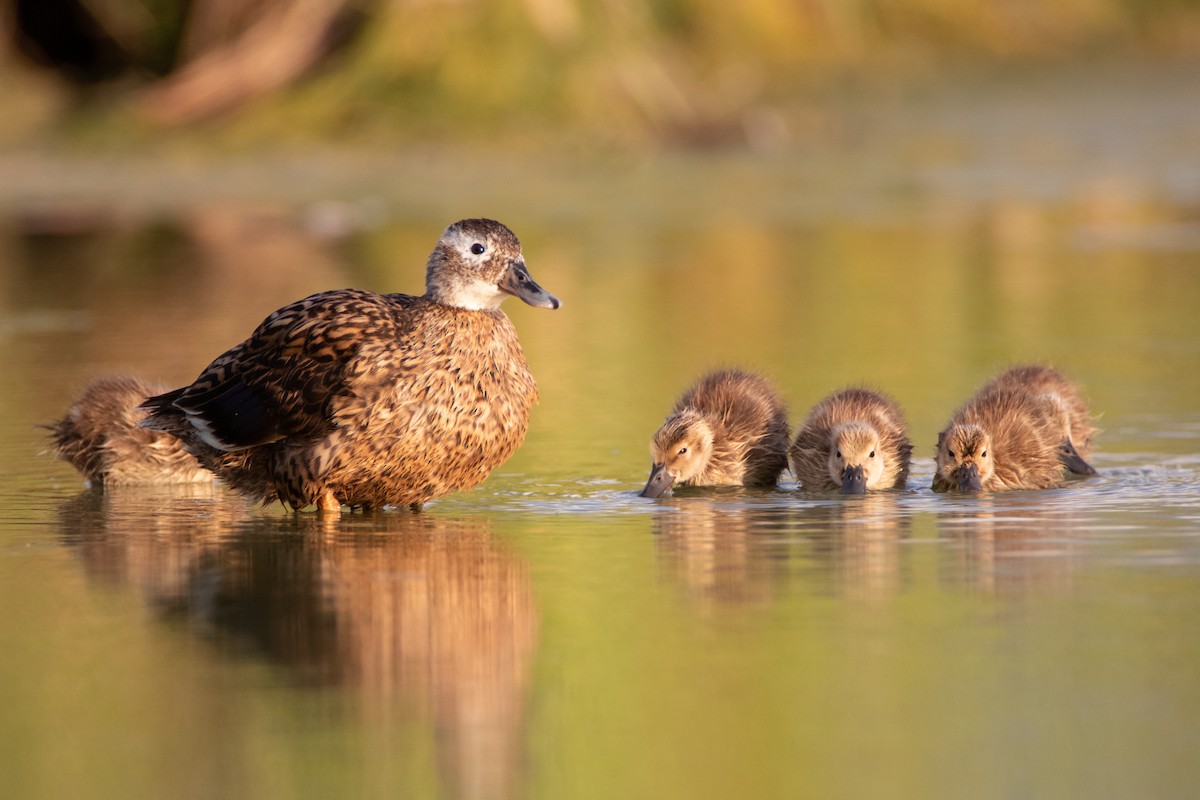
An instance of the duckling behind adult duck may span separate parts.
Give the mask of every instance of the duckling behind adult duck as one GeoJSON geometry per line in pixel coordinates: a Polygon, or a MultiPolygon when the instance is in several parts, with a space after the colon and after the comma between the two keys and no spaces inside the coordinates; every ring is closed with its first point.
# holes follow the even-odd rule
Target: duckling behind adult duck
{"type": "Polygon", "coordinates": [[[812,491],[840,491],[845,494],[892,488],[905,488],[910,463],[912,447],[901,411],[895,401],[877,392],[862,388],[848,388],[826,397],[811,410],[789,451],[793,473],[804,489],[812,491]]]}
{"type": "Polygon", "coordinates": [[[1052,408],[1062,432],[1062,438],[1059,448],[1059,457],[1068,470],[1079,475],[1095,475],[1096,471],[1089,462],[1093,437],[1097,432],[1082,393],[1077,385],[1051,366],[1034,364],[1013,367],[1001,373],[982,388],[984,392],[996,389],[1020,387],[1045,398],[1052,408]]]}
{"type": "Polygon", "coordinates": [[[93,381],[62,418],[46,426],[51,431],[52,449],[57,457],[71,464],[91,482],[99,486],[194,483],[212,481],[212,473],[202,468],[175,436],[138,427],[147,414],[138,407],[147,397],[161,392],[166,388],[131,377],[107,377],[93,381]]]}
{"type": "Polygon", "coordinates": [[[1064,476],[1064,466],[1059,457],[1061,430],[1047,399],[1020,387],[1000,388],[984,387],[957,412],[939,435],[936,454],[936,470],[932,485],[933,491],[989,491],[1050,488],[1060,485],[1064,476]]]}
{"type": "Polygon", "coordinates": [[[739,370],[721,370],[707,374],[681,396],[667,420],[654,435],[651,443],[652,471],[640,496],[657,498],[675,483],[703,486],[732,485],[773,486],[787,465],[788,429],[785,406],[773,386],[762,376],[739,370]]]}
{"type": "Polygon", "coordinates": [[[250,337],[213,361],[191,385],[152,398],[143,405],[151,412],[145,426],[177,435],[202,464],[239,492],[266,503],[278,499],[296,510],[314,504],[322,511],[335,511],[343,505],[372,508],[388,505],[419,507],[430,499],[478,485],[522,443],[538,391],[512,323],[499,307],[506,297],[515,296],[532,306],[557,309],[561,303],[530,278],[517,236],[494,220],[470,219],[453,223],[442,235],[427,262],[425,295],[418,297],[345,289],[313,295],[271,313],[250,337]]]}

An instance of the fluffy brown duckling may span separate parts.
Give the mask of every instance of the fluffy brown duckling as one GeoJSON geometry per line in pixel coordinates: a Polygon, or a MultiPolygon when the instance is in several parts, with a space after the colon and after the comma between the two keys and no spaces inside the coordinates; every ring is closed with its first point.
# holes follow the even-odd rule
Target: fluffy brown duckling
{"type": "Polygon", "coordinates": [[[812,491],[839,491],[844,494],[860,494],[870,490],[902,488],[906,485],[912,449],[903,415],[895,402],[882,394],[862,388],[848,388],[826,397],[812,409],[798,432],[789,452],[793,474],[804,489],[812,491]]]}
{"type": "Polygon", "coordinates": [[[68,462],[96,486],[151,484],[172,484],[210,482],[214,476],[186,452],[178,439],[168,434],[138,427],[147,414],[138,407],[148,397],[162,392],[166,388],[131,377],[107,377],[93,381],[62,418],[46,426],[51,431],[52,449],[56,457],[68,462]]]}
{"type": "Polygon", "coordinates": [[[947,426],[939,435],[936,454],[936,470],[932,486],[934,491],[989,491],[1051,488],[1059,485],[1064,477],[1064,466],[1059,456],[1061,428],[1052,408],[1046,399],[1023,388],[984,388],[967,402],[952,418],[947,426]]]}
{"type": "Polygon", "coordinates": [[[984,392],[1001,388],[1023,388],[1042,397],[1050,404],[1062,432],[1062,437],[1059,447],[1059,458],[1070,472],[1084,476],[1097,474],[1089,462],[1092,440],[1097,432],[1082,393],[1078,386],[1053,367],[1037,364],[1017,366],[1006,370],[983,387],[984,392]]]}
{"type": "Polygon", "coordinates": [[[266,318],[250,337],[214,360],[192,384],[147,400],[147,427],[176,435],[199,461],[234,489],[263,503],[278,500],[298,510],[314,504],[323,512],[342,507],[420,506],[431,499],[478,485],[523,442],[538,390],[512,323],[499,307],[511,295],[533,306],[557,310],[561,303],[530,278],[517,236],[495,220],[471,219],[454,223],[442,234],[426,264],[426,293],[419,297],[344,289],[317,294],[283,307],[266,318]]]}
{"type": "Polygon", "coordinates": [[[675,484],[706,486],[734,485],[773,486],[786,466],[789,435],[785,406],[774,387],[762,376],[738,370],[722,370],[706,374],[681,396],[667,420],[654,435],[651,442],[652,469],[641,496],[658,497],[675,484]]]}

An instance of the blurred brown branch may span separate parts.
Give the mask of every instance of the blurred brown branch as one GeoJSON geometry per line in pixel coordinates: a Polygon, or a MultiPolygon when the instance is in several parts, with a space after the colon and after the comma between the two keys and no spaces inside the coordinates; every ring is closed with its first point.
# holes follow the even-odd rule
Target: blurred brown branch
{"type": "Polygon", "coordinates": [[[183,49],[194,56],[169,76],[144,90],[136,101],[138,112],[155,123],[174,125],[187,123],[227,111],[245,102],[284,87],[308,71],[327,51],[331,33],[349,0],[257,0],[252,5],[257,13],[246,15],[246,5],[235,0],[210,0],[193,6],[183,49]]]}

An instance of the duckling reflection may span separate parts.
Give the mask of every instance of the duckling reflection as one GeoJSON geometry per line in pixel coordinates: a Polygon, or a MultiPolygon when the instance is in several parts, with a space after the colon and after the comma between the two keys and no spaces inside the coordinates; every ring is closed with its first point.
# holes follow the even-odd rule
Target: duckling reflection
{"type": "Polygon", "coordinates": [[[897,495],[876,493],[806,508],[797,515],[796,522],[812,542],[808,552],[812,567],[809,574],[815,586],[828,586],[833,594],[872,603],[883,601],[899,595],[906,583],[900,543],[911,535],[911,517],[900,509],[897,495]]]}
{"type": "Polygon", "coordinates": [[[119,491],[85,493],[62,509],[64,538],[78,548],[88,573],[138,588],[165,619],[180,619],[227,654],[254,653],[286,667],[298,686],[350,686],[361,701],[362,715],[389,723],[423,719],[433,728],[440,774],[449,797],[500,798],[521,795],[526,704],[538,625],[527,565],[493,540],[486,520],[441,518],[434,514],[377,514],[331,520],[317,517],[263,516],[229,493],[208,510],[214,515],[178,515],[156,524],[162,495],[119,491]],[[159,535],[159,525],[170,529],[170,536],[159,535]]]}
{"type": "Polygon", "coordinates": [[[689,598],[697,607],[710,610],[716,605],[753,605],[769,603],[775,596],[776,587],[784,577],[786,553],[771,534],[786,526],[788,511],[777,508],[751,508],[726,504],[721,498],[703,496],[667,506],[654,516],[652,530],[656,535],[655,544],[665,576],[685,588],[689,598]]]}
{"type": "Polygon", "coordinates": [[[954,588],[991,595],[1017,597],[1038,593],[1050,594],[1066,590],[1072,583],[1077,561],[1077,537],[1087,531],[1075,528],[1069,515],[1050,512],[1031,504],[1017,508],[998,502],[998,498],[984,496],[968,510],[940,513],[937,518],[939,537],[947,546],[939,548],[938,576],[941,583],[954,588]]]}
{"type": "Polygon", "coordinates": [[[679,398],[671,414],[654,435],[651,442],[652,468],[641,497],[659,497],[675,484],[699,486],[774,486],[787,466],[788,428],[785,405],[774,388],[764,377],[739,370],[719,370],[703,376],[679,398]]]}

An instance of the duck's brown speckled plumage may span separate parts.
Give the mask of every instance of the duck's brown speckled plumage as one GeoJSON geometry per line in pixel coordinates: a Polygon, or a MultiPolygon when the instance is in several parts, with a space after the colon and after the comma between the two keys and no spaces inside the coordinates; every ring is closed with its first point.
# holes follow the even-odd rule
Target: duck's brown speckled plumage
{"type": "Polygon", "coordinates": [[[989,491],[1050,488],[1060,485],[1064,476],[1064,467],[1058,453],[1061,431],[1052,409],[1046,399],[1021,387],[984,387],[957,412],[939,435],[936,453],[936,470],[932,487],[936,491],[989,491]]]}
{"type": "Polygon", "coordinates": [[[466,219],[447,228],[429,259],[425,296],[381,295],[350,289],[319,293],[272,313],[249,338],[216,359],[191,385],[148,401],[152,415],[147,424],[180,437],[190,452],[234,489],[265,502],[279,500],[297,509],[312,505],[330,511],[341,505],[375,508],[386,505],[418,507],[430,499],[478,485],[522,443],[538,392],[513,325],[498,307],[505,295],[516,295],[532,305],[557,308],[560,303],[529,278],[516,237],[498,221],[466,219]]]}
{"type": "Polygon", "coordinates": [[[905,487],[911,459],[912,446],[900,407],[892,399],[878,392],[858,387],[841,390],[825,398],[812,409],[798,432],[789,452],[793,474],[804,489],[812,491],[835,491],[852,492],[905,487]]]}
{"type": "Polygon", "coordinates": [[[1093,440],[1098,431],[1089,412],[1088,406],[1079,387],[1055,368],[1047,365],[1033,364],[1012,367],[998,375],[982,388],[981,392],[1010,388],[1023,388],[1036,395],[1042,396],[1052,407],[1062,433],[1059,457],[1069,471],[1082,475],[1093,475],[1095,471],[1088,462],[1091,455],[1093,440]]]}
{"type": "Polygon", "coordinates": [[[176,438],[168,434],[138,427],[147,414],[138,407],[147,397],[161,392],[166,388],[131,377],[103,377],[92,382],[62,418],[46,426],[50,430],[54,454],[74,467],[96,486],[197,483],[212,481],[212,474],[201,467],[176,438]]]}
{"type": "Polygon", "coordinates": [[[675,483],[702,486],[736,485],[773,486],[786,466],[789,435],[785,406],[774,387],[762,376],[738,370],[721,370],[707,374],[681,396],[667,420],[654,435],[651,443],[652,471],[642,495],[658,496],[675,483]]]}

